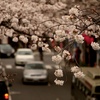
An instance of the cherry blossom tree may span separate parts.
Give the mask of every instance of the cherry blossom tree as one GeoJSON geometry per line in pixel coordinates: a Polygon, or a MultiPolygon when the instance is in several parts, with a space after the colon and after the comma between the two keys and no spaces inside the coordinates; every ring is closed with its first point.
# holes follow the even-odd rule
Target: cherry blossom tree
{"type": "MultiPolygon", "coordinates": [[[[61,64],[63,60],[67,62],[70,61],[71,57],[71,51],[70,47],[73,46],[73,43],[76,42],[79,44],[83,44],[84,42],[84,38],[82,34],[85,33],[86,35],[93,36],[98,39],[100,36],[100,11],[99,13],[100,8],[96,6],[89,7],[85,8],[84,6],[76,5],[72,7],[69,7],[68,4],[64,3],[66,0],[62,2],[55,0],[54,0],[55,2],[52,0],[48,2],[45,0],[0,0],[0,38],[7,37],[11,37],[13,42],[17,42],[21,41],[26,44],[29,43],[27,44],[31,45],[30,49],[35,50],[39,47],[42,47],[42,50],[46,52],[52,52],[49,45],[48,41],[50,42],[54,41],[57,43],[54,48],[54,50],[58,53],[56,53],[51,57],[52,61],[59,65],[59,67],[54,73],[57,78],[53,81],[58,85],[63,85],[64,81],[63,80],[59,80],[60,77],[63,77],[63,73],[61,64]],[[62,49],[58,44],[64,42],[66,40],[68,41],[63,47],[62,49]]],[[[71,67],[71,72],[73,72],[76,78],[82,78],[86,75],[81,71],[80,66],[73,66],[75,67],[71,67]]],[[[100,50],[100,46],[97,42],[92,42],[91,45],[94,50],[100,50]]]]}

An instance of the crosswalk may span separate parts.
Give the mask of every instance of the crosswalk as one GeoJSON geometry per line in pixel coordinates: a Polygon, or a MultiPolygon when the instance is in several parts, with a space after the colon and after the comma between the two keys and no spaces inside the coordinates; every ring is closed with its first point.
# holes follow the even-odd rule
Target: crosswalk
{"type": "MultiPolygon", "coordinates": [[[[17,66],[9,65],[5,65],[4,68],[7,69],[24,69],[24,67],[22,66],[17,66]]],[[[57,65],[45,65],[45,68],[48,69],[56,69],[60,67],[57,65]]],[[[0,66],[0,70],[1,69],[4,67],[0,66]]]]}

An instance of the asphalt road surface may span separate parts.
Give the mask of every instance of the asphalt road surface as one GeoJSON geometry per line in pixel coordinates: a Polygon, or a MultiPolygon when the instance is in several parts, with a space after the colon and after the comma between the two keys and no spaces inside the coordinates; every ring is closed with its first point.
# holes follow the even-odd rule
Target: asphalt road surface
{"type": "MultiPolygon", "coordinates": [[[[2,59],[2,63],[6,66],[5,67],[6,74],[11,74],[16,73],[16,76],[13,76],[12,79],[14,78],[14,81],[12,83],[12,87],[10,87],[10,93],[11,97],[10,100],[71,100],[71,74],[68,69],[67,71],[64,67],[64,75],[63,80],[64,78],[65,82],[63,86],[59,86],[55,85],[54,80],[56,77],[54,75],[54,71],[57,67],[51,60],[51,58],[52,54],[45,54],[44,57],[44,61],[46,64],[49,74],[49,83],[47,85],[39,83],[37,84],[38,83],[32,84],[28,84],[26,85],[22,84],[21,78],[22,78],[23,67],[21,66],[15,66],[14,63],[14,59],[2,59]]],[[[35,59],[38,60],[39,60],[39,56],[37,52],[35,55],[35,59]]]]}

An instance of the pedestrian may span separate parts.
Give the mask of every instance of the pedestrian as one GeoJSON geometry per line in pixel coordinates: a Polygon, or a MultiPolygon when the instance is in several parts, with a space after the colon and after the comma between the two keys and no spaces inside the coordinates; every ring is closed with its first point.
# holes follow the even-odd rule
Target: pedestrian
{"type": "Polygon", "coordinates": [[[85,65],[88,66],[90,65],[90,54],[89,45],[85,43],[85,65]]]}
{"type": "Polygon", "coordinates": [[[39,54],[41,62],[42,60],[43,62],[43,52],[42,47],[38,47],[39,54]]]}
{"type": "Polygon", "coordinates": [[[94,67],[96,63],[96,57],[97,53],[95,49],[94,51],[93,49],[90,45],[89,51],[90,49],[90,67],[94,67]]]}
{"type": "Polygon", "coordinates": [[[75,60],[76,60],[78,64],[80,64],[80,60],[81,50],[79,47],[80,46],[77,46],[75,52],[75,60]]]}

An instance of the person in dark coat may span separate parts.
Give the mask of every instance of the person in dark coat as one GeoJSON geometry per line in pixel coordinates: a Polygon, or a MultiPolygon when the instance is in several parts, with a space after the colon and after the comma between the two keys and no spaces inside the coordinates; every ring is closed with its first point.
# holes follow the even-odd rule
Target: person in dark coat
{"type": "Polygon", "coordinates": [[[42,47],[38,47],[39,54],[40,56],[40,60],[43,61],[43,52],[42,47]]]}
{"type": "Polygon", "coordinates": [[[78,64],[80,64],[80,60],[81,50],[77,45],[75,53],[75,58],[78,64]]]}
{"type": "Polygon", "coordinates": [[[94,67],[96,63],[96,57],[97,53],[95,49],[94,51],[90,45],[89,51],[90,49],[90,67],[94,67]]]}

